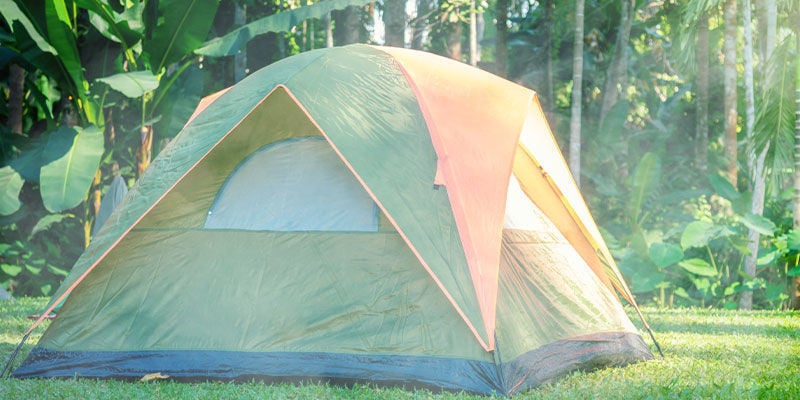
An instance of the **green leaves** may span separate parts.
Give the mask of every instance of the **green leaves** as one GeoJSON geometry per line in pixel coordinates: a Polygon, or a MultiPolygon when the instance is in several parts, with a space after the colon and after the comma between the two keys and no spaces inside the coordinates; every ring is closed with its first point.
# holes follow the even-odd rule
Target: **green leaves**
{"type": "Polygon", "coordinates": [[[148,3],[148,7],[153,7],[157,9],[148,9],[145,13],[154,12],[156,17],[152,21],[154,25],[147,24],[143,45],[144,57],[148,62],[153,73],[160,74],[164,68],[170,64],[178,61],[192,52],[203,43],[211,27],[220,0],[160,0],[160,1],[148,3]]]}
{"type": "Polygon", "coordinates": [[[688,249],[694,247],[705,247],[714,235],[714,224],[708,221],[700,221],[695,221],[689,224],[685,229],[681,237],[681,247],[684,249],[688,249]]]}
{"type": "Polygon", "coordinates": [[[42,167],[40,175],[41,194],[46,208],[52,212],[56,212],[75,207],[84,199],[94,177],[104,151],[104,142],[103,131],[97,127],[91,126],[86,128],[62,126],[50,136],[44,151],[45,155],[54,154],[64,154],[42,167]]]}
{"type": "Polygon", "coordinates": [[[8,264],[0,264],[0,269],[7,275],[11,277],[16,277],[21,271],[22,273],[22,267],[16,265],[8,264]]]}
{"type": "Polygon", "coordinates": [[[248,42],[257,36],[271,32],[285,32],[304,20],[311,18],[321,18],[334,10],[340,10],[350,6],[362,6],[373,2],[375,0],[326,0],[312,5],[282,12],[254,21],[230,32],[224,36],[213,39],[203,44],[195,53],[201,55],[215,57],[229,56],[236,54],[245,47],[248,42]]]}
{"type": "Polygon", "coordinates": [[[91,23],[103,36],[110,40],[120,43],[124,49],[128,49],[141,40],[143,32],[142,12],[145,3],[135,2],[125,9],[120,13],[116,13],[111,6],[98,0],[76,0],[77,5],[89,11],[91,23]]]}
{"type": "Polygon", "coordinates": [[[668,243],[662,243],[653,243],[649,249],[649,254],[651,261],[653,261],[656,266],[663,268],[672,265],[682,260],[684,255],[682,249],[676,245],[668,243]]]}
{"type": "Polygon", "coordinates": [[[693,274],[703,276],[709,277],[713,277],[717,276],[717,270],[710,264],[706,261],[702,259],[696,258],[692,258],[679,262],[678,265],[687,271],[693,274]]]}
{"type": "Polygon", "coordinates": [[[739,221],[748,228],[754,230],[763,235],[772,236],[777,228],[775,224],[770,220],[762,216],[757,215],[750,213],[741,216],[739,221]]]}
{"type": "Polygon", "coordinates": [[[721,237],[729,236],[734,233],[725,226],[718,226],[709,221],[700,220],[690,223],[684,230],[681,237],[681,246],[684,250],[695,247],[704,247],[708,245],[711,240],[721,237]]]}
{"type": "Polygon", "coordinates": [[[632,179],[631,198],[628,204],[628,214],[633,221],[638,221],[641,214],[644,199],[653,192],[658,185],[660,174],[660,160],[656,154],[648,152],[642,158],[639,162],[636,168],[632,179]]]}
{"type": "Polygon", "coordinates": [[[0,14],[6,21],[8,25],[15,34],[19,35],[18,28],[23,27],[27,34],[41,51],[50,53],[54,55],[58,55],[57,51],[40,33],[33,23],[17,5],[13,0],[0,0],[0,10],[3,10],[0,14]]]}
{"type": "Polygon", "coordinates": [[[106,77],[97,79],[97,81],[107,84],[113,89],[121,93],[129,98],[137,98],[142,96],[148,92],[156,89],[159,85],[159,79],[148,71],[138,71],[134,72],[121,73],[106,77]]]}
{"type": "Polygon", "coordinates": [[[708,176],[709,182],[716,192],[721,196],[728,200],[733,201],[739,199],[741,195],[733,186],[728,180],[721,176],[717,174],[713,174],[708,176]]]}
{"type": "Polygon", "coordinates": [[[24,183],[22,178],[14,169],[9,166],[7,166],[0,169],[0,215],[9,215],[17,211],[21,205],[19,198],[19,194],[24,183]]]}

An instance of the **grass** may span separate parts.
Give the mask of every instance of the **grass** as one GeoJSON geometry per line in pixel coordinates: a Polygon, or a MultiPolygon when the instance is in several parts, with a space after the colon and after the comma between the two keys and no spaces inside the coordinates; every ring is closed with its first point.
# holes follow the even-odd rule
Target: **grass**
{"type": "MultiPolygon", "coordinates": [[[[666,357],[621,368],[606,369],[587,373],[576,373],[562,380],[514,397],[527,399],[800,399],[800,312],[759,311],[747,312],[720,310],[688,309],[644,309],[645,313],[665,352],[666,357]]],[[[1,379],[0,384],[0,399],[15,399],[113,398],[118,399],[266,399],[478,399],[483,397],[464,394],[434,393],[424,390],[408,391],[396,388],[379,388],[364,386],[345,388],[322,385],[265,385],[261,383],[238,384],[213,382],[196,384],[186,384],[163,381],[129,383],[116,381],[74,380],[29,380],[1,379]]],[[[40,311],[47,300],[39,298],[24,298],[13,302],[0,302],[0,360],[4,364],[30,323],[26,316],[40,311]]],[[[18,356],[16,365],[25,357],[44,329],[38,327],[18,356]]]]}

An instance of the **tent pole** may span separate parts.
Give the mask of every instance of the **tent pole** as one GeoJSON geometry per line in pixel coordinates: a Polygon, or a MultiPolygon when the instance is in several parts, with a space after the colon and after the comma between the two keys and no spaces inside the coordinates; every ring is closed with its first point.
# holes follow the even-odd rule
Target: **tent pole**
{"type": "Polygon", "coordinates": [[[0,378],[5,378],[10,371],[12,365],[19,351],[24,344],[32,332],[27,332],[23,337],[20,342],[16,347],[13,352],[10,358],[6,364],[1,375],[0,373],[0,378]]]}
{"type": "Polygon", "coordinates": [[[663,352],[659,343],[656,339],[653,331],[645,319],[642,313],[637,304],[632,304],[644,326],[652,340],[661,358],[665,358],[663,352]]]}

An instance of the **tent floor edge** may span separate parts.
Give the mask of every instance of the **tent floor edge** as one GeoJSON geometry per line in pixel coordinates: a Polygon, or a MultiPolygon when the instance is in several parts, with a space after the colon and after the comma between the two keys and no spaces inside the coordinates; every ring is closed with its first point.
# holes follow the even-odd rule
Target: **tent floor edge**
{"type": "Polygon", "coordinates": [[[97,379],[139,380],[148,374],[159,373],[179,382],[201,382],[210,381],[284,383],[320,383],[341,386],[364,385],[455,392],[508,396],[550,383],[577,371],[590,371],[613,366],[621,366],[652,359],[653,355],[639,334],[628,332],[602,332],[552,342],[501,364],[498,372],[496,362],[424,356],[375,355],[308,352],[252,352],[189,350],[131,351],[89,351],[83,352],[57,351],[40,348],[33,349],[24,362],[11,376],[15,378],[54,378],[73,379],[77,377],[97,379]]]}
{"type": "Polygon", "coordinates": [[[576,371],[588,372],[609,367],[620,367],[639,362],[653,359],[653,354],[639,334],[628,332],[602,332],[556,341],[521,355],[503,364],[502,368],[507,387],[506,394],[511,395],[546,384],[551,383],[576,371]]]}
{"type": "Polygon", "coordinates": [[[56,378],[69,379],[80,378],[136,381],[149,374],[158,373],[176,382],[202,382],[206,381],[284,383],[318,383],[342,386],[364,385],[410,389],[426,389],[435,392],[465,392],[488,395],[500,393],[500,388],[491,379],[496,377],[494,364],[486,361],[420,356],[376,355],[306,352],[253,352],[185,350],[137,351],[55,351],[35,347],[23,363],[11,376],[18,379],[41,378],[56,378]]]}

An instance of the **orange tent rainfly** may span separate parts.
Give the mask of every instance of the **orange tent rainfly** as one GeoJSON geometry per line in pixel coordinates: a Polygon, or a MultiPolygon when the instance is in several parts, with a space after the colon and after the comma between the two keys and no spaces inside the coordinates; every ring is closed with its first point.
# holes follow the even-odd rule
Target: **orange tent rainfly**
{"type": "Polygon", "coordinates": [[[633,301],[565,164],[533,91],[464,64],[413,50],[357,45],[306,52],[269,66],[203,103],[184,129],[156,159],[103,226],[51,302],[63,304],[61,312],[14,375],[18,377],[85,377],[137,379],[156,371],[177,380],[235,380],[356,382],[436,388],[508,395],[545,383],[578,369],[617,366],[653,357],[623,309],[618,296],[633,301]]]}

